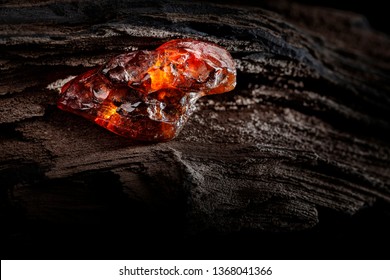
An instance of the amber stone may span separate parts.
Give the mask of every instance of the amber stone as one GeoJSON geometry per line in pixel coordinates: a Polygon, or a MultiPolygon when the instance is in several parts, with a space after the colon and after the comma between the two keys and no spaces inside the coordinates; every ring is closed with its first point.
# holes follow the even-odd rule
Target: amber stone
{"type": "Polygon", "coordinates": [[[107,63],[78,76],[67,83],[63,87],[57,104],[60,109],[80,115],[115,133],[132,139],[144,141],[167,141],[177,136],[194,110],[195,102],[204,95],[217,94],[230,91],[236,86],[236,73],[235,64],[230,54],[224,49],[216,44],[189,39],[179,39],[170,41],[151,51],[145,50],[131,52],[119,55],[113,58],[107,63]]]}

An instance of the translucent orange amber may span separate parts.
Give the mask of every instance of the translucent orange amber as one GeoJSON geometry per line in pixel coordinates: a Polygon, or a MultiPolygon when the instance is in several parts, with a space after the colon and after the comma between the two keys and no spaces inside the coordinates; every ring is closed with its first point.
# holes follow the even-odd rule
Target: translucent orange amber
{"type": "Polygon", "coordinates": [[[236,82],[236,75],[235,64],[230,54],[224,49],[212,43],[186,39],[171,40],[152,51],[143,50],[131,52],[116,56],[103,66],[92,69],[78,76],[63,86],[60,97],[57,104],[60,109],[77,114],[89,119],[111,131],[120,135],[137,140],[146,141],[167,141],[177,136],[193,111],[195,102],[204,95],[223,93],[234,89],[236,82]]]}

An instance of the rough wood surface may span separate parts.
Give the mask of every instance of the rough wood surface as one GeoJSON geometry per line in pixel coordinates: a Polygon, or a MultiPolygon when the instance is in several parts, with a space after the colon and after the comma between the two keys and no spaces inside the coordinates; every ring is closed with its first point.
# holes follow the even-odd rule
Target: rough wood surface
{"type": "Polygon", "coordinates": [[[363,16],[349,12],[272,0],[262,8],[235,4],[169,1],[85,1],[64,1],[1,2],[0,11],[0,111],[1,147],[0,157],[2,242],[6,245],[2,251],[5,257],[32,258],[40,254],[45,258],[60,258],[68,252],[72,258],[116,257],[121,252],[124,258],[190,257],[195,256],[244,258],[250,253],[257,258],[293,257],[301,253],[303,258],[322,257],[323,252],[333,252],[333,257],[377,257],[377,246],[389,250],[390,200],[390,127],[389,120],[390,98],[390,41],[387,36],[371,29],[363,16]],[[117,54],[134,49],[151,49],[170,39],[185,37],[204,39],[215,42],[229,50],[237,63],[238,83],[234,91],[226,94],[202,98],[198,103],[196,111],[178,138],[170,142],[155,144],[132,143],[81,118],[59,110],[55,106],[58,93],[46,87],[57,80],[79,74],[117,54]],[[114,255],[102,254],[108,250],[114,255]]]}

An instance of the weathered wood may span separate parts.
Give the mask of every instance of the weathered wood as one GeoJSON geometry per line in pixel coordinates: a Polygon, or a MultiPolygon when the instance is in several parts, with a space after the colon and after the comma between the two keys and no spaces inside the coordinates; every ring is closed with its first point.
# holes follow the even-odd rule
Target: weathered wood
{"type": "Polygon", "coordinates": [[[32,258],[41,253],[43,258],[60,257],[73,251],[76,258],[107,257],[102,251],[117,252],[119,246],[124,258],[192,257],[202,252],[207,257],[240,258],[252,254],[257,258],[322,257],[324,252],[335,252],[334,258],[349,257],[378,257],[376,245],[389,250],[388,240],[390,220],[390,127],[389,120],[390,98],[390,42],[388,37],[371,29],[363,17],[353,13],[271,0],[267,8],[198,2],[112,1],[75,2],[71,1],[31,1],[27,4],[5,2],[0,8],[0,92],[2,240],[9,246],[1,252],[5,257],[32,258]],[[151,49],[170,39],[186,37],[210,40],[228,48],[237,63],[238,83],[234,92],[200,99],[194,114],[178,138],[167,143],[153,144],[132,143],[81,118],[58,110],[55,105],[57,93],[46,86],[59,79],[78,74],[116,54],[135,49],[151,49]],[[247,255],[232,255],[235,250],[247,255]],[[302,250],[302,244],[310,245],[302,250]]]}

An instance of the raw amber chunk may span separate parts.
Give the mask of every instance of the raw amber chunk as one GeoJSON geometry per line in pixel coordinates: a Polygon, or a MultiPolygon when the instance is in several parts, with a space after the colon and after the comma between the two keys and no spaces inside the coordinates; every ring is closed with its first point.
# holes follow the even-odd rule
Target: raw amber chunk
{"type": "Polygon", "coordinates": [[[116,56],[107,63],[78,76],[63,86],[60,97],[57,104],[60,109],[77,114],[89,119],[111,131],[120,135],[137,140],[146,141],[166,141],[176,137],[194,110],[194,103],[201,97],[205,95],[222,93],[232,90],[236,83],[236,75],[235,64],[230,54],[216,44],[188,39],[171,40],[152,51],[143,50],[131,52],[116,56]]]}

